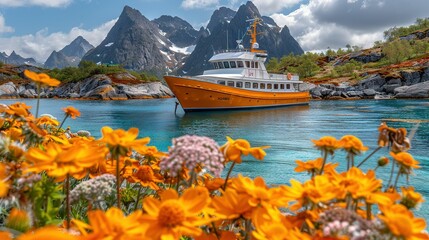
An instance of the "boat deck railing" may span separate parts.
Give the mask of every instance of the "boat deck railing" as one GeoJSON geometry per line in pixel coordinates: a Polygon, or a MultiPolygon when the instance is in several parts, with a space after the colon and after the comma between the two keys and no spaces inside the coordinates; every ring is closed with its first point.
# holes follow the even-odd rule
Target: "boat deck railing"
{"type": "Polygon", "coordinates": [[[291,75],[291,77],[292,78],[288,79],[287,75],[281,74],[273,74],[269,73],[269,76],[270,80],[285,80],[283,81],[288,80],[299,81],[299,76],[295,75],[291,75]]]}

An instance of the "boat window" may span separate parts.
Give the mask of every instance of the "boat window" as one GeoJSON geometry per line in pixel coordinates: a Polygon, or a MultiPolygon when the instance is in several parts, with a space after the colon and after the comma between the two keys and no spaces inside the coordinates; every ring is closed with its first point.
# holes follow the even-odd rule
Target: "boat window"
{"type": "Polygon", "coordinates": [[[230,68],[229,64],[230,63],[226,61],[224,62],[223,63],[225,68],[230,68]]]}
{"type": "Polygon", "coordinates": [[[234,81],[228,81],[227,84],[228,86],[233,87],[234,87],[234,81]]]}
{"type": "Polygon", "coordinates": [[[252,61],[251,64],[251,68],[255,68],[255,62],[252,61]]]}
{"type": "Polygon", "coordinates": [[[261,83],[260,85],[260,89],[265,89],[265,83],[261,83]]]}
{"type": "Polygon", "coordinates": [[[244,66],[242,61],[238,61],[237,64],[238,64],[238,68],[243,68],[244,66]]]}
{"type": "Polygon", "coordinates": [[[223,69],[224,67],[221,61],[220,63],[219,61],[218,65],[220,69],[223,69]]]}
{"type": "Polygon", "coordinates": [[[274,84],[274,89],[278,89],[278,84],[274,84]]]}
{"type": "Polygon", "coordinates": [[[286,84],[286,89],[290,89],[290,84],[286,84]]]}
{"type": "Polygon", "coordinates": [[[255,62],[255,68],[258,68],[258,62],[255,62]]]}
{"type": "Polygon", "coordinates": [[[230,64],[231,68],[236,68],[236,62],[234,61],[230,61],[230,64]]]}
{"type": "Polygon", "coordinates": [[[285,88],[284,84],[280,84],[280,89],[285,89],[285,88]]]}
{"type": "Polygon", "coordinates": [[[253,83],[253,89],[258,89],[258,83],[253,83]]]}
{"type": "Polygon", "coordinates": [[[217,83],[221,85],[225,85],[225,81],[222,80],[218,80],[217,83]]]}
{"type": "Polygon", "coordinates": [[[239,81],[237,82],[236,83],[236,87],[238,88],[242,88],[243,86],[243,82],[239,81]]]}
{"type": "Polygon", "coordinates": [[[213,62],[212,65],[213,63],[213,67],[214,69],[218,69],[218,65],[217,62],[213,62]]]}
{"type": "Polygon", "coordinates": [[[249,61],[245,61],[246,67],[249,68],[250,68],[250,62],[249,61]]]}
{"type": "Polygon", "coordinates": [[[251,88],[251,83],[249,82],[245,82],[245,88],[251,88]]]}
{"type": "Polygon", "coordinates": [[[270,83],[268,84],[267,85],[267,89],[272,89],[272,84],[270,83]]]}

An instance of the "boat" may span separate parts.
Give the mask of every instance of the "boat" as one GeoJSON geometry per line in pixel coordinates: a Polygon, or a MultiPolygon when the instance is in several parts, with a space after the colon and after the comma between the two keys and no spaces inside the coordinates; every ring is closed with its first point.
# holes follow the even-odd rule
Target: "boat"
{"type": "Polygon", "coordinates": [[[241,44],[241,40],[237,40],[238,49],[222,51],[214,54],[209,60],[213,67],[212,69],[204,71],[203,75],[191,76],[163,76],[166,82],[185,112],[198,111],[240,109],[272,107],[302,105],[309,105],[310,95],[308,91],[300,91],[300,86],[303,82],[299,80],[299,76],[290,73],[284,74],[278,74],[268,73],[264,64],[268,56],[266,51],[259,49],[259,45],[256,40],[257,32],[257,26],[261,20],[257,18],[249,20],[250,26],[248,32],[251,37],[250,49],[245,49],[241,44]]]}

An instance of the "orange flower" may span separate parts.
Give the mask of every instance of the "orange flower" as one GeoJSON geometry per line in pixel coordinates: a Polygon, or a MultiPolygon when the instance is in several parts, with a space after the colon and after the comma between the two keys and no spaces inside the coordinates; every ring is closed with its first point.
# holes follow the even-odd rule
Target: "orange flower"
{"type": "Polygon", "coordinates": [[[73,221],[74,223],[82,234],[83,235],[79,239],[85,240],[114,239],[132,239],[130,240],[144,239],[143,237],[147,229],[147,224],[142,223],[138,220],[141,216],[141,211],[136,211],[132,213],[128,216],[124,216],[123,212],[119,209],[114,207],[104,212],[100,210],[92,211],[88,212],[89,225],[79,221],[75,220],[73,221]],[[91,230],[91,232],[87,234],[86,229],[91,230]]]}
{"type": "Polygon", "coordinates": [[[360,139],[352,135],[345,135],[340,139],[339,143],[343,149],[344,149],[348,152],[355,155],[360,154],[361,154],[361,152],[368,150],[368,147],[364,146],[360,139]]]}
{"type": "Polygon", "coordinates": [[[422,195],[417,192],[414,191],[414,187],[410,186],[411,187],[401,187],[402,194],[402,198],[400,203],[408,208],[408,209],[415,208],[417,204],[424,202],[422,195]]]}
{"type": "Polygon", "coordinates": [[[40,228],[34,231],[31,231],[18,236],[17,240],[33,240],[37,239],[50,240],[59,240],[57,239],[71,240],[78,239],[78,237],[69,234],[63,230],[56,227],[50,226],[46,227],[40,228]]]}
{"type": "Polygon", "coordinates": [[[220,196],[215,196],[212,201],[212,206],[215,210],[217,216],[223,219],[238,219],[239,217],[243,217],[250,220],[253,207],[249,203],[251,196],[247,194],[243,193],[238,193],[234,189],[229,188],[220,196]]]}
{"type": "Polygon", "coordinates": [[[224,144],[220,149],[220,151],[224,153],[224,154],[226,161],[232,161],[237,163],[241,163],[242,161],[241,156],[244,155],[248,155],[249,153],[255,158],[259,160],[263,160],[264,156],[265,158],[266,153],[263,149],[269,148],[268,146],[258,147],[254,147],[252,148],[250,144],[247,140],[243,139],[239,139],[235,140],[227,136],[227,143],[224,144]]]}
{"type": "Polygon", "coordinates": [[[120,129],[114,130],[111,128],[106,126],[101,129],[103,137],[99,141],[106,143],[108,147],[113,153],[121,155],[125,155],[132,149],[133,149],[141,154],[145,154],[147,149],[146,143],[147,145],[151,139],[147,137],[141,139],[137,139],[139,130],[136,128],[131,128],[127,131],[120,129]]]}
{"type": "Polygon", "coordinates": [[[13,208],[10,213],[6,221],[6,222],[5,226],[12,229],[22,232],[26,232],[30,227],[30,219],[29,215],[25,211],[14,208],[13,208]]]}
{"type": "Polygon", "coordinates": [[[322,151],[326,151],[328,153],[332,155],[336,149],[340,148],[341,146],[338,140],[335,138],[331,136],[325,136],[317,140],[311,140],[315,145],[316,148],[322,151]]]}
{"type": "Polygon", "coordinates": [[[281,186],[284,190],[284,196],[290,201],[295,203],[290,208],[293,212],[308,204],[313,203],[315,207],[320,203],[327,202],[337,197],[337,188],[332,184],[330,179],[325,175],[318,175],[303,184],[295,180],[294,179],[290,180],[292,186],[281,186]]]}
{"type": "Polygon", "coordinates": [[[75,117],[80,117],[80,112],[75,108],[71,106],[67,106],[69,107],[63,108],[63,110],[67,116],[71,117],[73,119],[77,118],[75,117]]]}
{"type": "Polygon", "coordinates": [[[414,159],[412,155],[406,152],[400,152],[398,153],[390,152],[390,154],[397,162],[397,163],[406,168],[420,168],[419,163],[419,162],[414,159]]]}
{"type": "MultiPolygon", "coordinates": [[[[310,160],[306,162],[300,161],[302,160],[297,160],[295,161],[298,166],[295,169],[296,172],[303,172],[305,171],[313,175],[320,172],[323,162],[323,158],[318,158],[314,160],[310,160]]],[[[334,170],[338,165],[338,163],[332,164],[334,163],[327,163],[324,167],[324,169],[325,173],[334,171],[334,170]]]]}
{"type": "Polygon", "coordinates": [[[212,221],[213,220],[202,217],[202,213],[209,209],[206,208],[210,202],[210,198],[207,189],[201,187],[186,189],[180,198],[175,190],[171,189],[168,189],[160,194],[162,201],[149,197],[144,200],[143,208],[146,213],[141,217],[140,222],[149,224],[146,235],[152,239],[178,239],[182,236],[198,236],[202,234],[202,231],[200,227],[212,221]]]}
{"type": "Polygon", "coordinates": [[[58,126],[59,124],[59,122],[55,119],[52,118],[48,116],[42,116],[37,119],[36,120],[37,125],[47,125],[58,126]]]}
{"type": "Polygon", "coordinates": [[[24,75],[32,80],[38,84],[50,86],[58,86],[61,82],[56,79],[52,78],[51,78],[46,74],[45,73],[41,73],[39,74],[28,70],[24,70],[24,75]]]}
{"type": "Polygon", "coordinates": [[[1,163],[0,164],[0,198],[7,196],[9,189],[9,185],[7,169],[5,164],[1,163]]]}
{"type": "Polygon", "coordinates": [[[48,175],[57,179],[57,181],[61,181],[65,179],[68,174],[77,179],[81,179],[86,176],[88,168],[93,166],[102,159],[104,159],[106,154],[105,149],[99,146],[85,144],[61,145],[54,142],[49,142],[46,146],[45,151],[38,148],[30,148],[26,154],[26,159],[32,164],[26,171],[37,172],[46,171],[48,175]]]}
{"type": "Polygon", "coordinates": [[[18,102],[10,105],[9,105],[7,109],[3,109],[6,113],[10,115],[14,115],[20,117],[26,117],[30,116],[30,112],[29,109],[31,109],[31,106],[26,105],[25,103],[18,102]]]}
{"type": "Polygon", "coordinates": [[[408,210],[405,206],[398,204],[394,205],[379,206],[381,210],[383,214],[378,216],[387,226],[393,235],[399,238],[408,239],[412,240],[429,239],[429,235],[426,233],[424,233],[426,226],[425,220],[421,218],[415,218],[412,212],[408,210]]]}
{"type": "Polygon", "coordinates": [[[142,165],[137,168],[137,171],[132,174],[133,175],[129,177],[130,182],[137,182],[141,184],[142,186],[149,187],[154,190],[158,190],[159,188],[157,184],[155,184],[163,181],[162,176],[159,175],[154,173],[152,168],[150,166],[146,165],[142,165]]]}

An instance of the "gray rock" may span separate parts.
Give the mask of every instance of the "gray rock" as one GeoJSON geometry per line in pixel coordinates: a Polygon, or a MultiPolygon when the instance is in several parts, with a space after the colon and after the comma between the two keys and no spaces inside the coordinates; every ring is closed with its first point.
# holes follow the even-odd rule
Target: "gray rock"
{"type": "Polygon", "coordinates": [[[385,83],[386,85],[386,80],[379,75],[377,74],[375,75],[371,75],[367,78],[361,81],[358,86],[361,90],[366,89],[374,89],[381,88],[385,83]]]}
{"type": "MultiPolygon", "coordinates": [[[[429,67],[428,67],[426,68],[425,68],[420,80],[420,82],[424,82],[429,81],[429,67]]],[[[429,31],[428,32],[429,34],[429,31]]]]}
{"type": "Polygon", "coordinates": [[[35,90],[33,89],[27,89],[21,92],[19,92],[19,96],[25,98],[33,98],[37,97],[37,94],[35,90]]]}
{"type": "Polygon", "coordinates": [[[425,82],[420,83],[410,86],[405,86],[399,87],[394,90],[395,96],[395,98],[428,98],[429,96],[429,80],[425,82]]]}
{"type": "Polygon", "coordinates": [[[363,92],[364,96],[374,96],[376,95],[376,91],[373,89],[364,89],[363,92]]]}
{"type": "Polygon", "coordinates": [[[75,92],[71,93],[68,95],[68,98],[80,98],[81,96],[77,93],[73,93],[75,92]]]}
{"type": "Polygon", "coordinates": [[[394,89],[399,88],[397,87],[401,87],[401,84],[391,84],[387,85],[387,84],[383,86],[383,92],[386,92],[388,94],[392,94],[394,93],[394,89]]]}
{"type": "Polygon", "coordinates": [[[14,83],[10,82],[0,85],[0,97],[8,97],[17,96],[17,89],[14,83]]]}
{"type": "Polygon", "coordinates": [[[401,79],[399,78],[395,78],[397,79],[391,79],[387,81],[387,84],[390,85],[397,84],[401,85],[402,83],[401,79]]]}

